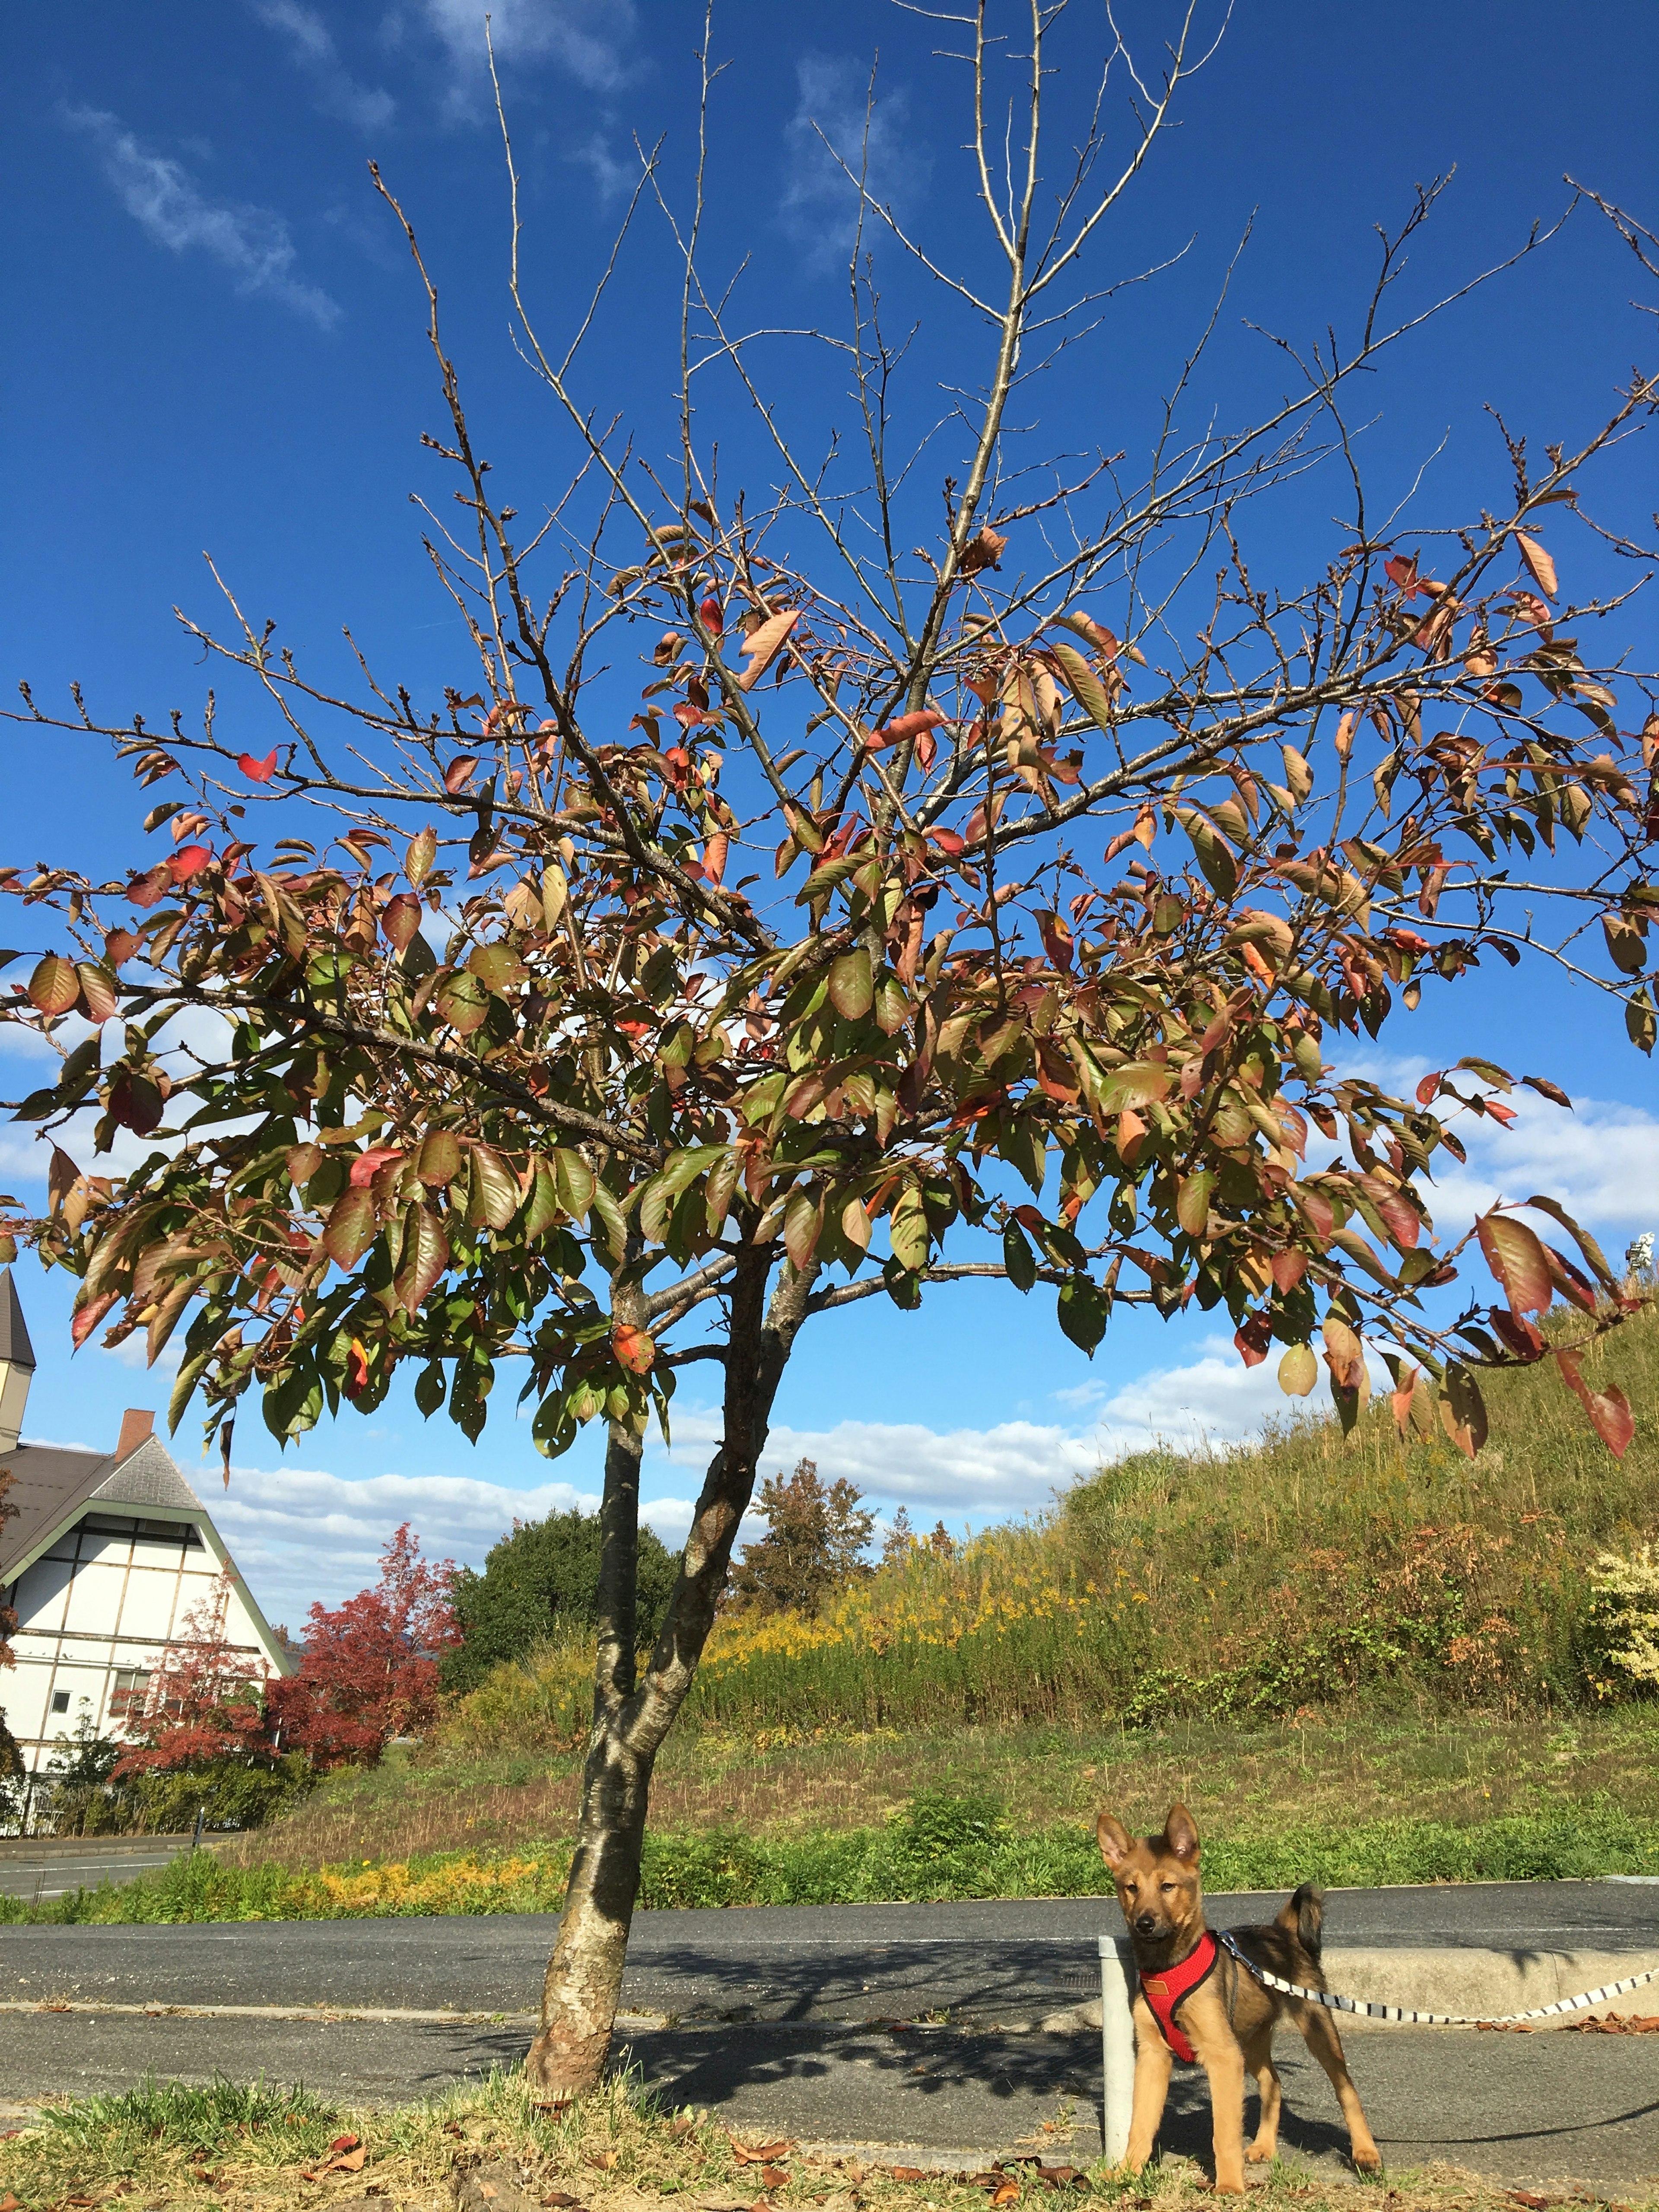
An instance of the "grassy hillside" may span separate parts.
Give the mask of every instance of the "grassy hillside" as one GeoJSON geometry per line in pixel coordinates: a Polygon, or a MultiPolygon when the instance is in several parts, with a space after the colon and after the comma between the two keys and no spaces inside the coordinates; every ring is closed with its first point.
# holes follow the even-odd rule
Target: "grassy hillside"
{"type": "MultiPolygon", "coordinates": [[[[823,1731],[1115,1721],[1131,1728],[1180,1717],[1264,1719],[1355,1696],[1427,1709],[1570,1707],[1593,1697],[1588,1573],[1602,1548],[1627,1547],[1659,1531],[1659,1320],[1645,1316],[1599,1345],[1584,1361],[1592,1389],[1618,1378],[1638,1411],[1637,1438],[1620,1464],[1592,1433],[1553,1364],[1492,1378],[1491,1439],[1473,1464],[1440,1437],[1402,1444],[1385,1409],[1373,1409],[1346,1441],[1334,1420],[1289,1417],[1256,1446],[1199,1455],[1139,1454],[1077,1487],[1042,1522],[989,1532],[953,1560],[923,1551],[846,1593],[818,1619],[726,1617],[713,1634],[685,1717],[690,1727],[737,1734],[759,1747],[823,1731]]],[[[453,1747],[482,1753],[501,1743],[545,1751],[578,1745],[586,1734],[591,1658],[574,1644],[498,1672],[453,1711],[443,1733],[453,1747]]]]}
{"type": "MultiPolygon", "coordinates": [[[[1638,1412],[1638,1437],[1621,1466],[1601,1447],[1551,1369],[1496,1378],[1490,1443],[1473,1465],[1437,1438],[1401,1445],[1384,1411],[1344,1440],[1333,1422],[1292,1419],[1255,1448],[1192,1456],[1146,1454],[1102,1472],[1029,1526],[991,1531],[954,1559],[921,1552],[849,1591],[816,1620],[728,1615],[717,1626],[688,1710],[659,1765],[644,1896],[653,1904],[1093,1892],[1102,1881],[1090,1831],[1103,1803],[1139,1822],[1181,1796],[1199,1815],[1212,1881],[1368,1881],[1659,1870],[1659,1700],[1606,1698],[1589,1584],[1596,1555],[1659,1534],[1659,1322],[1643,1319],[1586,1361],[1587,1380],[1620,1379],[1638,1412]]],[[[174,1916],[543,1909],[557,1900],[574,1822],[592,1656],[577,1643],[501,1669],[450,1711],[438,1738],[409,1760],[334,1777],[286,1818],[123,1906],[89,1900],[76,1911],[174,1916]]]]}

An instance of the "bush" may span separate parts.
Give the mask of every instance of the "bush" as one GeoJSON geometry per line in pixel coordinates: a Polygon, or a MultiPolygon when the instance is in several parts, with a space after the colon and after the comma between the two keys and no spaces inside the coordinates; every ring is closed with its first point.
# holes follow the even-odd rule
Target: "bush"
{"type": "Polygon", "coordinates": [[[314,1778],[304,1754],[291,1752],[270,1765],[252,1765],[228,1759],[197,1769],[149,1772],[133,1779],[124,1793],[128,1807],[127,1826],[138,1832],[175,1834],[193,1828],[199,1807],[206,1806],[205,1829],[214,1832],[257,1829],[290,1808],[310,1789],[314,1778]]]}
{"type": "Polygon", "coordinates": [[[1629,1558],[1608,1552],[1599,1556],[1591,1582],[1592,1595],[1587,1626],[1588,1674],[1599,1696],[1627,1694],[1633,1689],[1650,1693],[1659,1690],[1659,1561],[1651,1545],[1644,1544],[1629,1558]]]}
{"type": "MultiPolygon", "coordinates": [[[[463,1568],[454,1577],[450,1600],[462,1640],[442,1655],[441,1678],[445,1690],[462,1693],[476,1689],[498,1665],[525,1662],[539,1646],[592,1624],[600,1562],[600,1520],[574,1509],[536,1522],[520,1522],[488,1553],[483,1574],[463,1568]]],[[[639,1529],[637,1644],[653,1642],[673,1586],[678,1563],[647,1525],[639,1529]]]]}

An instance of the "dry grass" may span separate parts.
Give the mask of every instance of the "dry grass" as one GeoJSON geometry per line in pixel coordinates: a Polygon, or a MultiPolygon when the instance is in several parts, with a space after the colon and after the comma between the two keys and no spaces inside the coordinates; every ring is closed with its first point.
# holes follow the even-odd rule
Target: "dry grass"
{"type": "MultiPolygon", "coordinates": [[[[739,2142],[706,2112],[672,2115],[619,2081],[558,2114],[537,2106],[521,2076],[499,2076],[429,2103],[390,2110],[328,2112],[313,2105],[296,2127],[237,2122],[254,2091],[140,2088],[123,2097],[61,2102],[41,2111],[34,2124],[0,2143],[0,2203],[15,2197],[17,2212],[86,2212],[127,2200],[149,2212],[310,2212],[350,2204],[354,2212],[446,2212],[458,2200],[516,2211],[560,2200],[574,2212],[639,2212],[685,2197],[702,2212],[985,2212],[994,2190],[1013,2189],[1001,2212],[1081,2204],[1085,2196],[1140,2212],[1194,2212],[1213,2198],[1198,2166],[1174,2158],[1133,2179],[1096,2166],[1080,2176],[1029,2160],[975,2175],[937,2163],[896,2170],[882,2157],[775,2144],[769,2161],[739,2156],[739,2142]],[[364,2154],[349,2170],[322,2172],[331,2142],[349,2136],[364,2154]]],[[[1514,2212],[1515,2197],[1495,2184],[1447,2166],[1388,2176],[1382,2184],[1326,2176],[1287,2163],[1250,2175],[1249,2196],[1261,2207],[1309,2212],[1514,2212]]],[[[1625,2203],[1654,2203],[1650,2185],[1625,2203]]]]}

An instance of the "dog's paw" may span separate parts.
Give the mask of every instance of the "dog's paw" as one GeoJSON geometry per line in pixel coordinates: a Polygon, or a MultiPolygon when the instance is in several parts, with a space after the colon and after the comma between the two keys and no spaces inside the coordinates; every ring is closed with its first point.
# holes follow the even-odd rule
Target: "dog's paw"
{"type": "Polygon", "coordinates": [[[1382,2163],[1380,2154],[1373,2145],[1362,2151],[1356,2149],[1352,2154],[1352,2162],[1358,2171],[1363,2173],[1374,2174],[1381,2172],[1382,2163]]]}
{"type": "Polygon", "coordinates": [[[1276,2156],[1276,2145],[1270,2146],[1254,2143],[1246,2149],[1245,2156],[1248,2162],[1257,2164],[1271,2162],[1276,2156]]]}

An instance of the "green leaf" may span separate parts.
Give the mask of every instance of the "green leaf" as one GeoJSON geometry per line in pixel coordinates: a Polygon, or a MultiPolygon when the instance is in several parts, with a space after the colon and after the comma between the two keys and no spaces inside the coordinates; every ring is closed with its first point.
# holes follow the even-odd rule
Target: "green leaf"
{"type": "Polygon", "coordinates": [[[1151,1061],[1127,1063],[1108,1071],[1100,1086],[1100,1103],[1103,1112],[1111,1114],[1136,1109],[1167,1097],[1170,1086],[1170,1075],[1167,1066],[1151,1061]]]}
{"type": "Polygon", "coordinates": [[[893,1255],[908,1273],[917,1273],[927,1266],[928,1255],[928,1235],[926,1214],[920,1192],[912,1184],[902,1191],[892,1208],[890,1224],[890,1241],[893,1255]]]}
{"type": "Polygon", "coordinates": [[[871,1012],[874,994],[870,954],[866,947],[860,945],[840,957],[830,967],[828,988],[830,999],[844,1018],[852,1021],[861,1020],[871,1012]]]}
{"type": "Polygon", "coordinates": [[[379,1225],[373,1197],[368,1188],[348,1189],[335,1204],[328,1217],[321,1239],[324,1250],[347,1273],[354,1269],[379,1232],[379,1225]]]}
{"type": "Polygon", "coordinates": [[[463,971],[447,975],[435,994],[435,1004],[441,1018],[463,1037],[480,1028],[489,1012],[489,996],[483,986],[470,972],[463,971]]]}
{"type": "Polygon", "coordinates": [[[417,1409],[428,1419],[442,1406],[446,1395],[446,1385],[443,1367],[434,1358],[422,1370],[415,1382],[414,1397],[417,1409]]]}
{"type": "Polygon", "coordinates": [[[417,1201],[411,1202],[404,1218],[400,1263],[392,1286],[398,1300],[412,1317],[444,1271],[450,1257],[449,1245],[437,1218],[417,1201]]]}
{"type": "Polygon", "coordinates": [[[823,1224],[823,1203],[821,1195],[809,1187],[799,1187],[792,1192],[785,1207],[783,1233],[786,1251],[798,1271],[805,1269],[817,1247],[823,1224]]]}
{"type": "Polygon", "coordinates": [[[449,1130],[430,1132],[423,1139],[415,1158],[416,1174],[427,1188],[442,1187],[458,1180],[463,1166],[463,1150],[456,1135],[449,1130]]]}
{"type": "Polygon", "coordinates": [[[562,1213],[555,1170],[547,1161],[538,1159],[535,1164],[532,1181],[523,1225],[523,1233],[527,1239],[539,1239],[556,1224],[562,1213]]]}
{"type": "Polygon", "coordinates": [[[1182,1178],[1178,1186],[1176,1211],[1180,1226],[1189,1236],[1196,1239],[1202,1238],[1207,1225],[1211,1197],[1218,1180],[1216,1173],[1207,1170],[1182,1178]]]}
{"type": "Polygon", "coordinates": [[[1091,1358],[1104,1335],[1110,1311],[1110,1298],[1087,1273],[1073,1275],[1060,1287],[1057,1304],[1058,1321],[1066,1335],[1091,1358]]]}
{"type": "Polygon", "coordinates": [[[1052,640],[1049,648],[1060,667],[1069,690],[1100,729],[1109,733],[1114,726],[1109,702],[1104,688],[1084,656],[1074,648],[1057,640],[1052,640]]]}
{"type": "Polygon", "coordinates": [[[1648,985],[1633,993],[1626,1002],[1626,1024],[1630,1041],[1646,1055],[1651,1055],[1659,1036],[1659,1017],[1656,1017],[1652,987],[1648,985]]]}
{"type": "Polygon", "coordinates": [[[1305,1343],[1290,1346],[1281,1358],[1278,1370],[1279,1385],[1286,1395],[1304,1397],[1311,1392],[1317,1380],[1317,1360],[1310,1345],[1305,1343]]]}
{"type": "Polygon", "coordinates": [[[553,1156],[557,1191],[561,1204],[572,1219],[583,1223],[596,1198],[596,1177],[581,1155],[571,1148],[556,1148],[553,1156]]]}
{"type": "Polygon", "coordinates": [[[517,1182],[497,1152],[485,1144],[476,1143],[469,1148],[466,1218],[471,1226],[503,1230],[511,1223],[518,1209],[520,1195],[517,1182]]]}
{"type": "Polygon", "coordinates": [[[1003,1237],[1004,1256],[1009,1280],[1023,1293],[1029,1292],[1037,1279],[1037,1261],[1018,1225],[1011,1220],[1005,1227],[1003,1237]]]}
{"type": "Polygon", "coordinates": [[[507,946],[499,943],[475,948],[467,960],[467,969],[493,994],[504,997],[514,994],[527,979],[529,972],[521,960],[507,946]]]}
{"type": "Polygon", "coordinates": [[[321,1379],[303,1362],[296,1362],[281,1372],[268,1385],[264,1394],[263,1413],[267,1428],[280,1442],[313,1428],[322,1412],[324,1393],[321,1379]]]}

